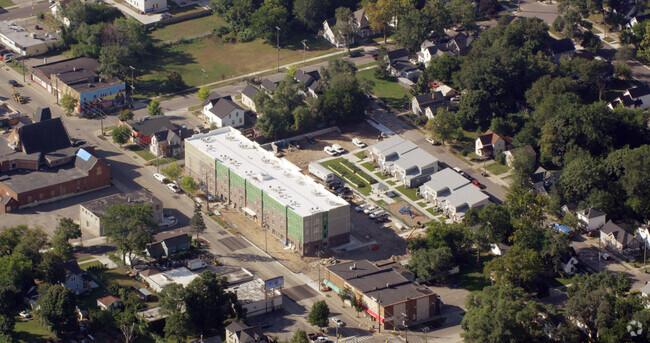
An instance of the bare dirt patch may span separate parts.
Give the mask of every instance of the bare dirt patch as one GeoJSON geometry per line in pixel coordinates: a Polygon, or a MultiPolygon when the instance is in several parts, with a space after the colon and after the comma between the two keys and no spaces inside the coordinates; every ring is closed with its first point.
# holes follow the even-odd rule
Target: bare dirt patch
{"type": "Polygon", "coordinates": [[[408,204],[407,202],[402,200],[403,201],[395,202],[396,203],[385,205],[394,215],[396,217],[407,223],[410,226],[417,226],[418,222],[425,223],[431,221],[428,217],[424,215],[416,209],[408,204]],[[399,212],[402,206],[408,206],[413,216],[413,218],[410,217],[408,213],[400,214],[399,212]]]}

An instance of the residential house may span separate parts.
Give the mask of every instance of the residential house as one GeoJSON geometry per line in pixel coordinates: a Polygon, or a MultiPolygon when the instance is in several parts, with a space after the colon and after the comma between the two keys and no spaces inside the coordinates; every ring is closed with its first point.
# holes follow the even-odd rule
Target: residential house
{"type": "Polygon", "coordinates": [[[468,184],[459,188],[446,197],[443,206],[443,213],[449,218],[456,222],[463,222],[465,213],[470,209],[475,208],[479,209],[488,204],[489,204],[489,196],[481,191],[481,190],[472,184],[468,184]]]}
{"type": "Polygon", "coordinates": [[[502,243],[499,243],[495,244],[491,244],[491,248],[490,252],[494,255],[497,256],[501,256],[505,255],[510,248],[511,247],[507,245],[502,243]]]}
{"type": "Polygon", "coordinates": [[[390,64],[389,69],[390,74],[398,78],[404,78],[408,79],[413,82],[416,82],[420,75],[421,71],[418,67],[409,61],[405,61],[397,60],[390,64]]]}
{"type": "Polygon", "coordinates": [[[102,310],[113,310],[121,307],[122,305],[121,299],[112,295],[106,295],[101,297],[97,298],[96,303],[97,301],[97,306],[102,310]]]}
{"type": "Polygon", "coordinates": [[[233,322],[225,328],[226,332],[226,343],[265,343],[269,342],[269,340],[260,327],[256,326],[251,327],[241,322],[233,322]]]}
{"type": "MultiPolygon", "coordinates": [[[[568,203],[562,206],[561,210],[565,215],[569,213],[575,214],[578,210],[578,206],[576,203],[570,202],[572,203],[568,203]]],[[[540,170],[538,167],[538,171],[540,170]]]]}
{"type": "Polygon", "coordinates": [[[321,94],[321,90],[319,87],[319,80],[322,78],[318,70],[314,70],[307,72],[302,69],[298,69],[294,75],[294,79],[299,82],[304,86],[306,90],[304,93],[305,95],[309,95],[313,97],[317,97],[321,94]]]}
{"type": "Polygon", "coordinates": [[[59,117],[25,125],[16,125],[9,133],[0,134],[0,214],[16,211],[22,208],[58,200],[110,186],[110,166],[92,155],[94,148],[73,143],[59,117]]]}
{"type": "Polygon", "coordinates": [[[427,152],[419,148],[417,148],[404,154],[394,161],[393,173],[398,180],[404,183],[404,187],[409,188],[417,187],[429,180],[431,175],[437,172],[439,167],[439,163],[438,159],[427,152]]]}
{"type": "Polygon", "coordinates": [[[642,21],[649,20],[650,18],[650,14],[643,14],[641,15],[637,15],[632,17],[626,25],[627,30],[628,29],[631,29],[639,23],[644,22],[642,21]]]}
{"type": "Polygon", "coordinates": [[[414,114],[419,115],[427,114],[427,109],[429,109],[428,113],[430,113],[432,118],[437,112],[437,108],[445,106],[445,98],[442,92],[436,91],[434,92],[416,96],[412,100],[411,109],[414,114]]]}
{"type": "Polygon", "coordinates": [[[420,149],[417,145],[397,135],[394,135],[366,148],[366,154],[372,161],[377,163],[381,172],[386,174],[392,173],[393,161],[397,160],[400,156],[414,149],[420,149]]]}
{"type": "Polygon", "coordinates": [[[569,38],[559,39],[561,40],[554,39],[550,41],[550,49],[553,56],[553,60],[556,64],[560,62],[561,58],[565,57],[570,58],[575,55],[576,51],[573,41],[569,38]]]}
{"type": "Polygon", "coordinates": [[[279,81],[272,81],[268,78],[263,80],[262,81],[260,85],[262,89],[264,89],[270,93],[273,93],[274,91],[277,87],[279,83],[279,81]]]}
{"type": "Polygon", "coordinates": [[[432,174],[429,181],[424,184],[420,187],[420,196],[423,197],[426,202],[430,202],[439,208],[443,208],[445,200],[448,197],[454,192],[460,188],[470,183],[470,181],[450,168],[446,168],[436,173],[432,174]]]}
{"type": "Polygon", "coordinates": [[[130,5],[136,9],[141,13],[139,14],[144,14],[160,12],[168,10],[168,5],[166,0],[126,0],[126,3],[130,5]]]}
{"type": "Polygon", "coordinates": [[[628,231],[628,230],[624,223],[616,224],[610,219],[600,230],[600,241],[602,246],[615,253],[621,255],[626,255],[640,249],[641,243],[636,238],[634,234],[628,231]]]}
{"type": "Polygon", "coordinates": [[[372,30],[370,26],[369,20],[366,13],[364,9],[361,9],[353,12],[354,20],[354,24],[357,30],[356,35],[362,38],[367,38],[379,34],[380,32],[376,30],[372,30]]]}
{"type": "Polygon", "coordinates": [[[441,57],[445,54],[450,54],[448,50],[446,49],[446,45],[442,44],[435,44],[429,40],[425,40],[421,46],[421,50],[416,53],[417,58],[416,62],[424,64],[427,68],[430,64],[432,59],[437,57],[441,57]]]}
{"type": "Polygon", "coordinates": [[[387,52],[384,58],[385,58],[386,62],[388,62],[389,66],[398,61],[408,62],[409,58],[408,60],[409,55],[408,50],[404,48],[399,48],[401,49],[397,49],[390,51],[387,52]]]}
{"type": "Polygon", "coordinates": [[[62,285],[73,292],[77,295],[87,292],[91,290],[89,276],[82,270],[81,270],[76,260],[70,260],[62,264],[65,273],[65,277],[62,285]]]}
{"type": "Polygon", "coordinates": [[[542,194],[548,194],[552,185],[558,180],[561,172],[550,172],[540,166],[534,173],[532,177],[533,189],[535,193],[542,194]]]}
{"type": "Polygon", "coordinates": [[[632,109],[641,108],[643,104],[644,103],[640,100],[636,100],[632,99],[629,95],[622,95],[613,100],[607,104],[607,106],[610,110],[614,110],[616,107],[621,106],[628,109],[632,109]]]}
{"type": "Polygon", "coordinates": [[[222,97],[216,99],[210,99],[204,107],[203,114],[208,118],[210,122],[215,124],[218,127],[226,127],[224,126],[239,127],[245,124],[244,117],[245,112],[244,109],[234,102],[230,96],[222,97]]]}
{"type": "Polygon", "coordinates": [[[77,57],[39,65],[32,67],[31,80],[47,90],[60,100],[67,93],[77,100],[76,113],[89,114],[105,109],[123,105],[126,100],[126,86],[124,82],[116,78],[107,78],[99,75],[96,71],[100,63],[94,59],[86,57],[77,57]]]}
{"type": "Polygon", "coordinates": [[[561,267],[563,273],[568,276],[571,276],[575,274],[577,270],[577,267],[576,267],[579,262],[574,256],[569,257],[571,258],[567,258],[561,261],[560,267],[561,267]]]}
{"type": "Polygon", "coordinates": [[[471,35],[462,32],[457,34],[449,40],[446,44],[446,48],[445,50],[452,54],[456,56],[465,56],[469,53],[471,46],[472,42],[475,40],[475,36],[471,35]]]}
{"type": "Polygon", "coordinates": [[[533,159],[533,161],[537,161],[536,160],[537,155],[534,149],[531,145],[527,145],[525,146],[505,151],[504,154],[506,159],[506,163],[509,167],[513,167],[513,163],[515,158],[515,156],[519,151],[523,151],[530,155],[533,159]]]}
{"type": "Polygon", "coordinates": [[[166,130],[174,131],[178,135],[180,132],[180,128],[171,122],[170,118],[166,116],[149,116],[145,117],[142,117],[132,121],[126,122],[120,122],[120,126],[125,126],[131,129],[131,139],[135,144],[146,146],[150,145],[153,136],[157,133],[166,130]]]}
{"type": "Polygon", "coordinates": [[[163,203],[149,191],[144,189],[140,189],[129,193],[119,193],[88,201],[80,204],[79,220],[81,229],[89,231],[98,236],[104,236],[104,231],[101,220],[101,216],[106,214],[106,209],[115,204],[127,204],[131,206],[135,204],[150,204],[152,211],[152,219],[154,223],[161,223],[163,219],[163,203]]]}
{"type": "MultiPolygon", "coordinates": [[[[346,42],[339,40],[336,34],[336,30],[335,26],[338,21],[334,18],[324,20],[323,25],[322,34],[323,38],[329,42],[337,48],[341,48],[346,46],[346,42]]],[[[349,42],[350,45],[354,43],[354,37],[355,36],[351,37],[352,41],[353,42],[349,42]]]]}
{"type": "Polygon", "coordinates": [[[482,157],[487,156],[485,157],[493,156],[494,153],[498,151],[505,151],[506,141],[502,137],[488,129],[485,134],[480,136],[476,139],[475,146],[475,154],[482,157]]]}
{"type": "Polygon", "coordinates": [[[191,237],[187,234],[182,234],[180,235],[164,239],[161,241],[150,245],[146,248],[148,255],[154,258],[158,258],[164,256],[168,256],[179,251],[184,251],[190,249],[191,237]]]}
{"type": "Polygon", "coordinates": [[[650,226],[648,225],[642,225],[638,228],[637,233],[637,237],[641,242],[646,244],[649,248],[650,246],[650,226]]]}
{"type": "Polygon", "coordinates": [[[650,308],[650,282],[646,281],[646,284],[639,290],[641,295],[645,300],[645,306],[646,308],[650,308]]]}
{"type": "Polygon", "coordinates": [[[252,111],[257,112],[256,106],[254,101],[253,99],[260,91],[259,89],[249,84],[242,90],[241,95],[241,100],[243,104],[251,109],[252,111]]]}
{"type": "Polygon", "coordinates": [[[257,278],[252,280],[234,285],[232,285],[225,291],[235,293],[237,296],[237,301],[245,311],[247,319],[257,316],[266,314],[283,308],[281,288],[276,288],[265,291],[260,291],[265,289],[265,282],[261,279],[257,278]]]}
{"type": "Polygon", "coordinates": [[[411,325],[429,320],[440,313],[441,303],[439,295],[429,288],[421,284],[417,284],[403,275],[408,272],[396,266],[394,267],[384,265],[380,267],[367,260],[359,260],[329,266],[325,268],[324,283],[337,293],[343,293],[344,288],[350,289],[354,297],[361,300],[363,310],[387,330],[395,328],[397,322],[407,325],[411,325]]]}
{"type": "MultiPolygon", "coordinates": [[[[356,37],[364,38],[376,35],[379,31],[371,30],[368,18],[364,10],[362,9],[353,12],[353,20],[352,24],[355,29],[354,35],[351,37],[351,41],[347,43],[347,45],[351,45],[356,41],[356,37]]],[[[334,17],[323,21],[323,28],[320,35],[325,39],[338,48],[345,47],[347,42],[337,40],[335,28],[337,21],[334,17]]]]}
{"type": "Polygon", "coordinates": [[[581,225],[586,231],[590,231],[599,229],[606,224],[606,214],[597,210],[592,207],[589,208],[576,213],[577,218],[581,225]]]}
{"type": "Polygon", "coordinates": [[[177,157],[182,156],[184,149],[184,138],[191,136],[191,132],[188,130],[181,127],[178,131],[166,129],[155,133],[151,137],[151,142],[149,146],[149,149],[151,153],[158,157],[177,157]]]}
{"type": "MultiPolygon", "coordinates": [[[[629,108],[639,108],[646,109],[650,107],[650,87],[644,85],[642,86],[637,86],[629,89],[620,97],[621,103],[624,107],[629,108]]],[[[608,105],[609,108],[612,109],[618,104],[615,99],[613,102],[608,105]]]]}

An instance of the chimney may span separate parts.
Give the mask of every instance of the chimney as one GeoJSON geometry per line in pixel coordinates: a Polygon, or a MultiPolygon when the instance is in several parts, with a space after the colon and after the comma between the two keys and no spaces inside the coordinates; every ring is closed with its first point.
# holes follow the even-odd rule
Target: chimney
{"type": "Polygon", "coordinates": [[[47,57],[44,57],[43,62],[43,64],[47,64],[47,57]]]}

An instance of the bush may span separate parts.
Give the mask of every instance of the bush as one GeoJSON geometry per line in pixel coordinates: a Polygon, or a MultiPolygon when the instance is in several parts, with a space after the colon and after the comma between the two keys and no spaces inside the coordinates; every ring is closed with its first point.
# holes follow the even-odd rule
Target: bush
{"type": "Polygon", "coordinates": [[[469,151],[465,149],[462,149],[460,152],[461,155],[463,156],[467,156],[469,153],[469,151]]]}
{"type": "Polygon", "coordinates": [[[231,33],[226,34],[221,37],[227,42],[232,43],[236,41],[237,39],[237,35],[236,37],[235,33],[231,32],[231,33]]]}
{"type": "Polygon", "coordinates": [[[249,28],[239,32],[237,36],[238,41],[241,42],[248,42],[254,40],[256,37],[253,31],[249,28]]]}
{"type": "Polygon", "coordinates": [[[496,151],[494,155],[494,160],[499,163],[503,165],[505,165],[506,161],[506,157],[504,153],[500,151],[496,151]]]}
{"type": "Polygon", "coordinates": [[[214,29],[213,31],[216,36],[221,37],[231,32],[232,30],[232,28],[228,25],[221,25],[214,29]]]}
{"type": "Polygon", "coordinates": [[[417,126],[422,126],[426,124],[428,120],[429,119],[425,116],[419,116],[413,120],[413,123],[417,126]]]}
{"type": "Polygon", "coordinates": [[[43,20],[45,16],[45,13],[41,11],[37,13],[37,18],[43,20]]]}

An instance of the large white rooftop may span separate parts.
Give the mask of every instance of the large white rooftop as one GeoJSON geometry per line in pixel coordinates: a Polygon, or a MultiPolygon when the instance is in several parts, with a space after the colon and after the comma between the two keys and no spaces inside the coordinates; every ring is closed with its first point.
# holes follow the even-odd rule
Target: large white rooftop
{"type": "Polygon", "coordinates": [[[269,195],[275,200],[289,208],[299,215],[304,217],[316,213],[326,211],[346,205],[346,201],[332,194],[322,185],[302,173],[301,169],[284,158],[277,158],[273,152],[261,148],[258,143],[251,141],[242,135],[241,132],[231,127],[225,127],[203,134],[199,134],[186,139],[186,144],[190,144],[230,169],[269,195]]]}

